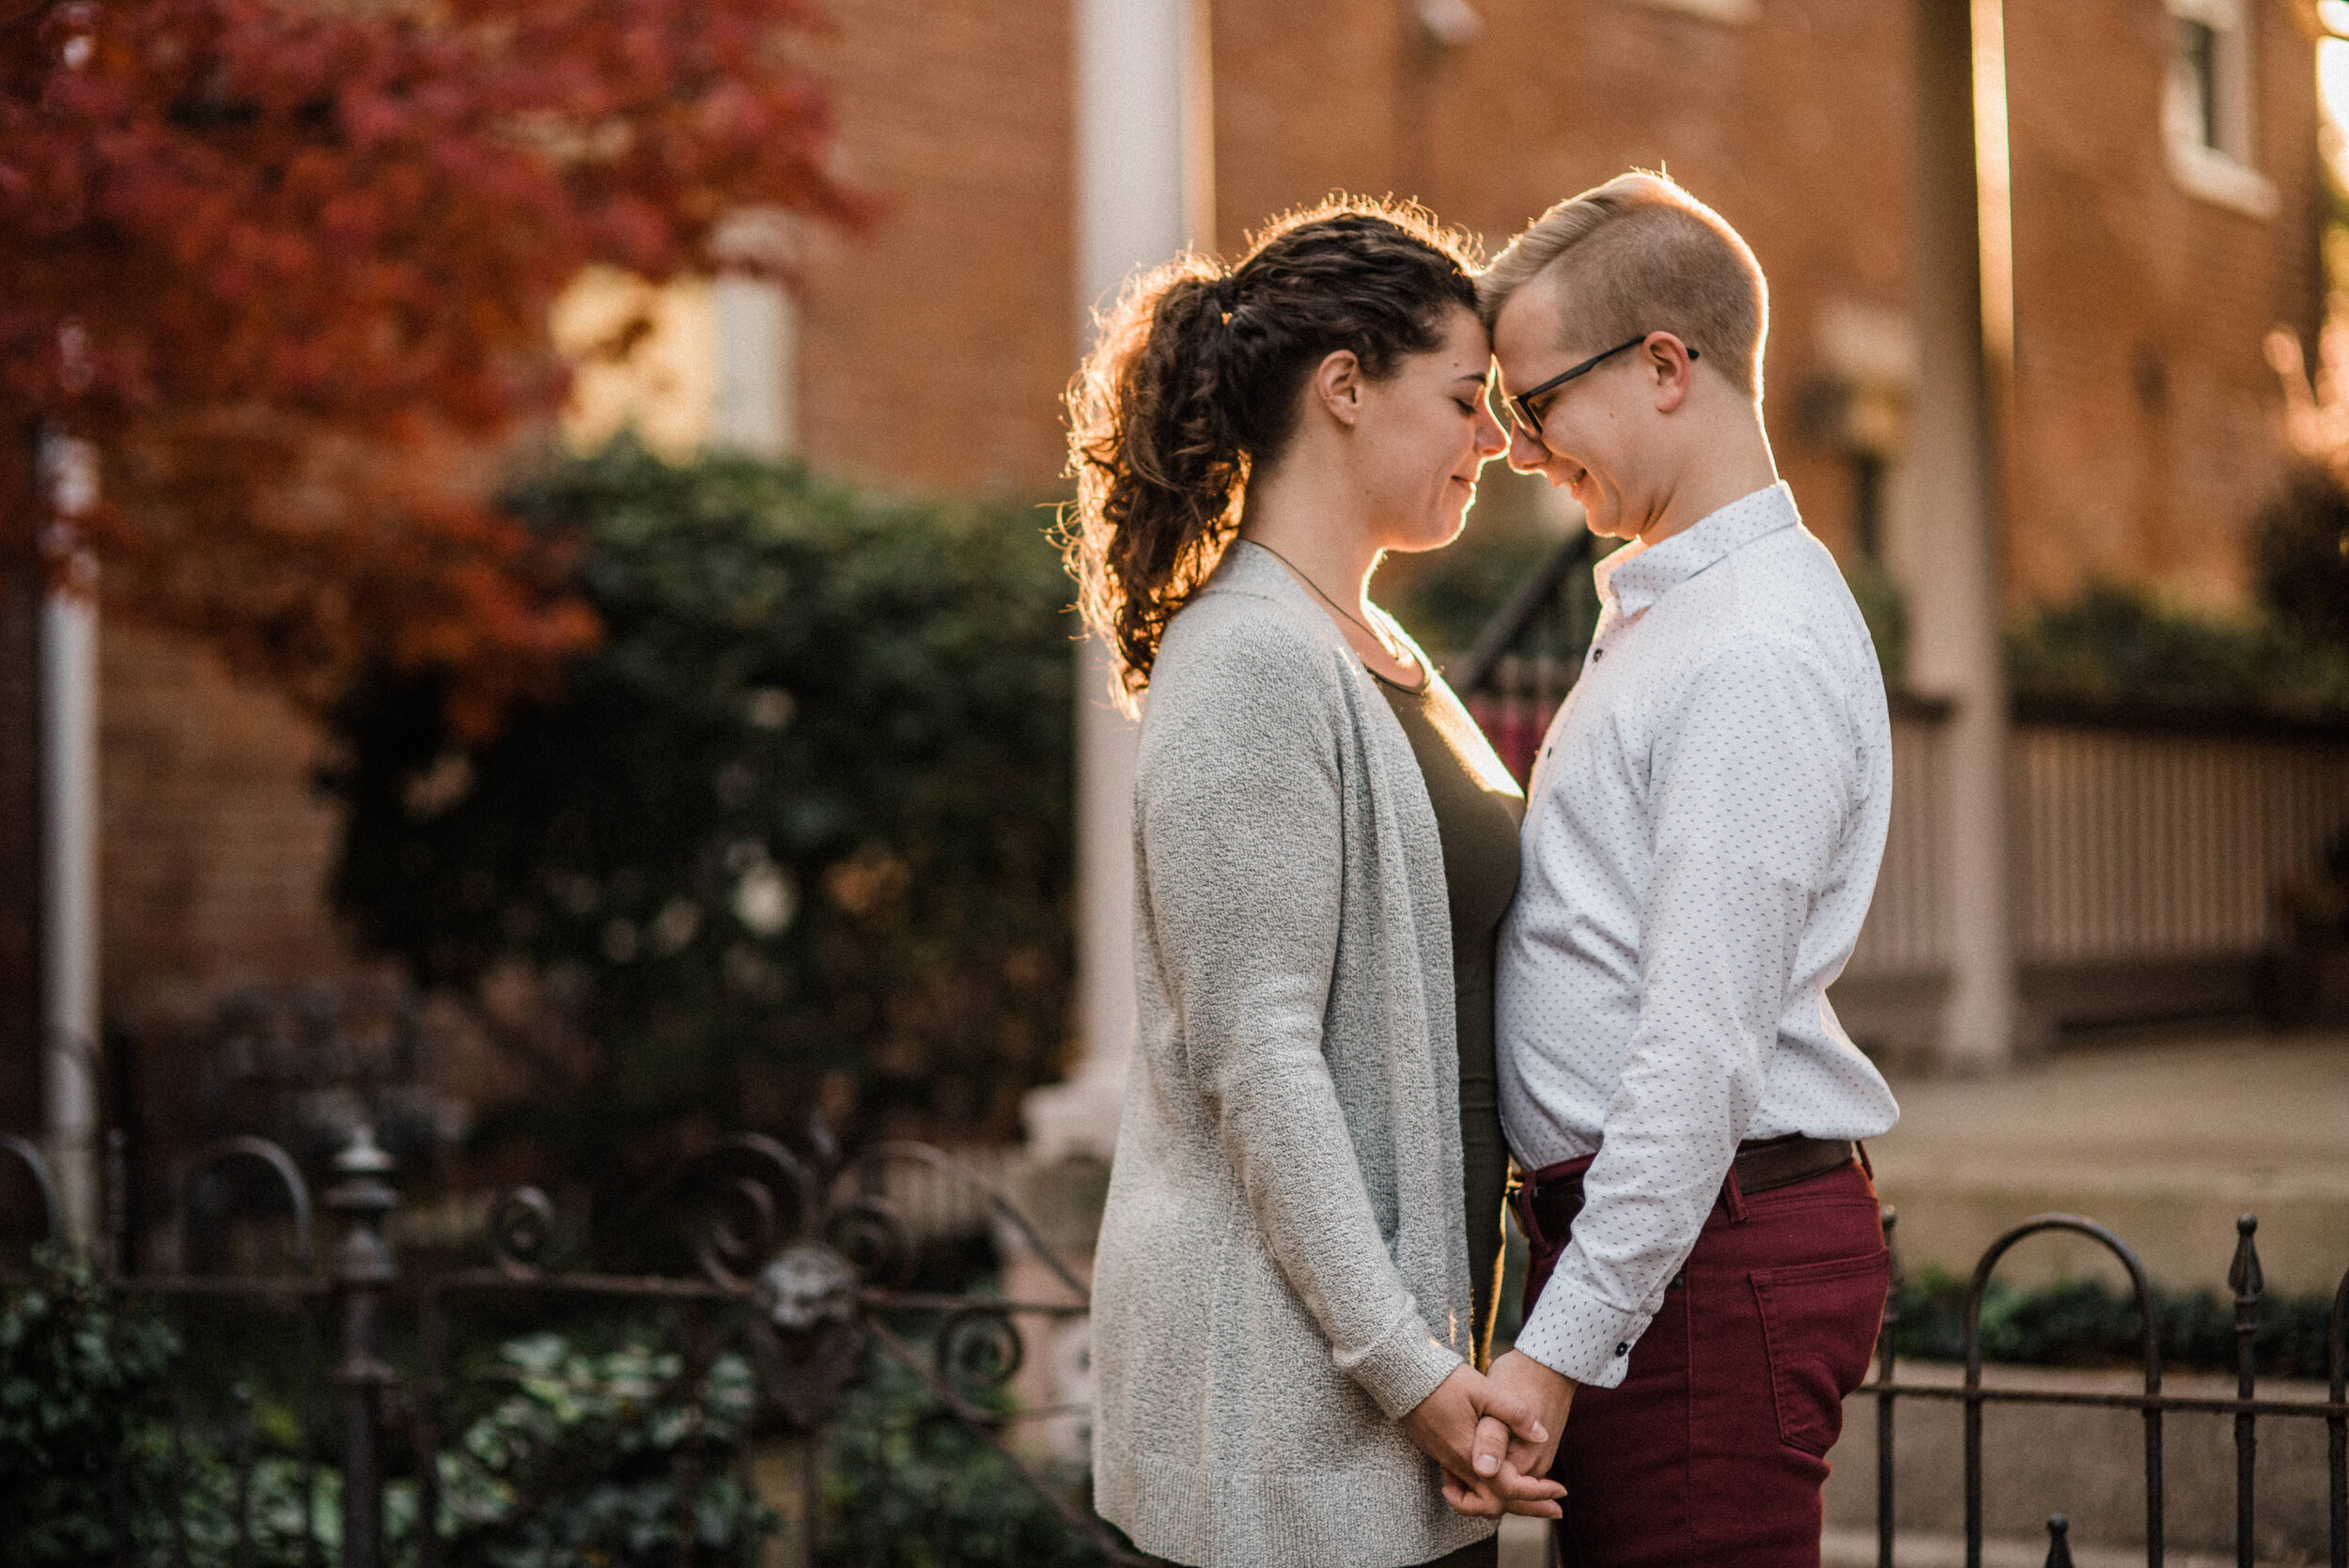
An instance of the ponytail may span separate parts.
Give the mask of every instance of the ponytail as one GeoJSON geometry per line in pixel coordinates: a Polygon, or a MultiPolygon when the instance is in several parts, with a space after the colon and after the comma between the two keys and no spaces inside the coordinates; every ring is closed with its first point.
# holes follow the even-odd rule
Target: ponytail
{"type": "Polygon", "coordinates": [[[1466,244],[1416,208],[1355,199],[1335,199],[1276,223],[1234,269],[1197,256],[1183,256],[1135,278],[1099,323],[1099,335],[1066,396],[1076,500],[1064,518],[1061,539],[1085,623],[1112,653],[1112,694],[1126,711],[1135,710],[1167,625],[1212,574],[1237,529],[1249,473],[1275,461],[1295,426],[1299,396],[1307,378],[1330,352],[1350,349],[1373,380],[1393,374],[1403,357],[1438,348],[1451,307],[1476,308],[1472,262],[1466,244]]]}

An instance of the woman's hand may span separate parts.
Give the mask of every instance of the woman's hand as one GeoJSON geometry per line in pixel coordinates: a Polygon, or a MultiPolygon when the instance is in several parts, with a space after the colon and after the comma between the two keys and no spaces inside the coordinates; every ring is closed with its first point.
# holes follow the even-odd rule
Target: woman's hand
{"type": "Polygon", "coordinates": [[[1455,1368],[1427,1398],[1401,1420],[1408,1436],[1443,1468],[1445,1499],[1457,1512],[1473,1516],[1498,1517],[1504,1510],[1557,1519],[1563,1514],[1556,1501],[1565,1491],[1559,1483],[1501,1465],[1492,1473],[1480,1475],[1476,1464],[1479,1431],[1486,1423],[1502,1436],[1511,1452],[1554,1452],[1555,1439],[1526,1401],[1464,1364],[1455,1368]]]}

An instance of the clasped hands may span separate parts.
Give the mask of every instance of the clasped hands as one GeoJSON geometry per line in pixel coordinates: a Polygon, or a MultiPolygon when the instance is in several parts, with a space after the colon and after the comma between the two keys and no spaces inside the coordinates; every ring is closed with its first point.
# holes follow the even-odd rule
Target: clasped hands
{"type": "Polygon", "coordinates": [[[1402,1424],[1413,1442],[1442,1467],[1444,1498],[1458,1514],[1494,1518],[1505,1512],[1554,1519],[1562,1517],[1563,1484],[1546,1479],[1577,1387],[1573,1381],[1514,1350],[1500,1358],[1486,1375],[1465,1364],[1455,1368],[1422,1404],[1403,1418],[1402,1424]]]}

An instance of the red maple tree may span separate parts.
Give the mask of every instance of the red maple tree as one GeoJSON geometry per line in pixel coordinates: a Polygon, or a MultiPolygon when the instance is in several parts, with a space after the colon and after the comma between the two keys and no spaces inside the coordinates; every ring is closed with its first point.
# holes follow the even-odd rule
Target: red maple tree
{"type": "Polygon", "coordinates": [[[99,553],[108,604],[203,635],[238,660],[321,698],[364,660],[448,671],[461,721],[479,727],[596,631],[544,545],[484,502],[515,435],[543,428],[567,383],[547,339],[550,304],[587,264],[607,262],[656,280],[743,260],[721,255],[729,218],[776,210],[855,224],[866,203],[830,176],[828,101],[794,48],[818,23],[803,0],[0,0],[0,502],[13,559],[33,560],[47,529],[35,456],[44,431],[86,439],[102,457],[101,504],[74,544],[99,553]]]}

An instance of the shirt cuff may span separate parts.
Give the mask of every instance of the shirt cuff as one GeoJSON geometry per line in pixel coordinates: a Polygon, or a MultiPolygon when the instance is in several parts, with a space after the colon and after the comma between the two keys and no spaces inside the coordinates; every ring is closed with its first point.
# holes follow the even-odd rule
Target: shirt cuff
{"type": "Polygon", "coordinates": [[[1341,1356],[1336,1363],[1372,1397],[1390,1419],[1399,1420],[1423,1403],[1463,1359],[1458,1354],[1436,1340],[1416,1310],[1407,1311],[1398,1322],[1350,1363],[1341,1356]]]}
{"type": "Polygon", "coordinates": [[[1640,1309],[1621,1309],[1605,1304],[1576,1281],[1561,1273],[1553,1275],[1515,1341],[1515,1348],[1545,1366],[1579,1383],[1598,1388],[1617,1388],[1626,1378],[1630,1352],[1651,1322],[1653,1313],[1640,1309]]]}

